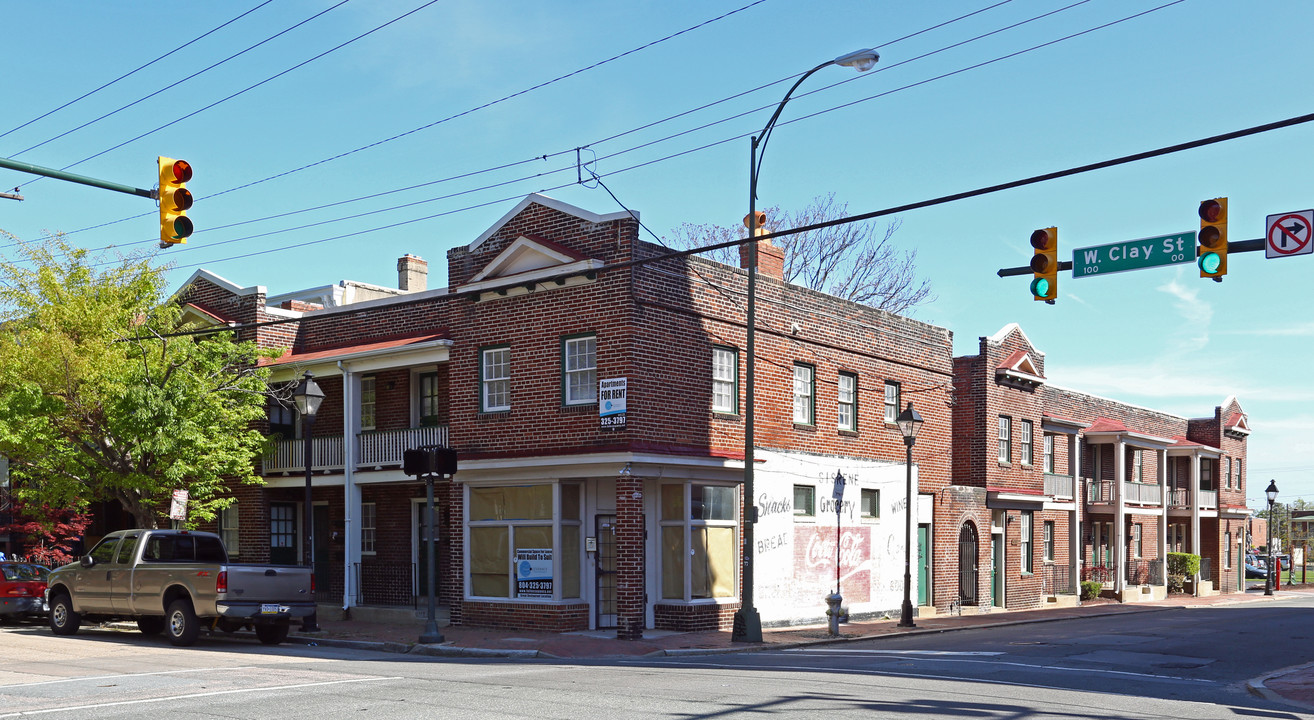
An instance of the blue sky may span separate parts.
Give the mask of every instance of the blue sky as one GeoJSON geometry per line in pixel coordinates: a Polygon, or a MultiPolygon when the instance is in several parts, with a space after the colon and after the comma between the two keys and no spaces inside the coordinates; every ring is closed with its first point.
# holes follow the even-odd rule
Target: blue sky
{"type": "MultiPolygon", "coordinates": [[[[868,212],[1139,152],[1309,113],[1308,83],[1314,60],[1299,30],[1314,26],[1314,5],[1306,2],[981,0],[947,3],[849,1],[473,2],[471,0],[248,1],[160,6],[91,2],[16,3],[5,7],[6,69],[0,82],[0,155],[144,188],[154,185],[156,155],[187,159],[195,167],[192,241],[161,253],[176,285],[201,266],[242,285],[264,285],[274,294],[345,279],[395,285],[395,259],[409,251],[432,262],[431,286],[445,282],[445,251],[470,241],[530,192],[542,192],[600,214],[620,210],[603,188],[576,184],[576,147],[615,195],[660,236],[684,222],[735,224],[747,210],[748,134],[761,129],[796,74],[853,49],[878,46],[883,60],[871,73],[828,67],[808,80],[784,112],[763,165],[759,205],[795,208],[832,191],[854,213],[868,212]],[[184,49],[64,108],[42,116],[248,11],[253,11],[184,49]],[[320,16],[211,69],[204,69],[322,12],[320,16]],[[299,211],[423,184],[419,187],[320,209],[299,211]],[[177,86],[76,129],[181,80],[177,86]]],[[[1261,238],[1266,215],[1314,208],[1308,158],[1313,124],[899,215],[898,244],[914,250],[938,297],[912,315],[954,331],[956,354],[975,353],[979,338],[1016,321],[1046,355],[1050,382],[1190,417],[1206,416],[1229,395],[1237,395],[1252,420],[1247,495],[1259,508],[1268,479],[1277,479],[1282,500],[1314,499],[1314,390],[1308,371],[1314,336],[1314,258],[1233,254],[1224,283],[1203,280],[1190,264],[1076,280],[1063,272],[1056,306],[1031,301],[1025,278],[998,279],[995,270],[1027,263],[1031,230],[1055,224],[1065,260],[1072,249],[1197,229],[1199,200],[1228,196],[1231,240],[1261,238]]],[[[20,186],[25,202],[0,199],[0,228],[25,239],[60,230],[82,247],[151,248],[158,226],[149,200],[0,169],[0,190],[20,186]]]]}

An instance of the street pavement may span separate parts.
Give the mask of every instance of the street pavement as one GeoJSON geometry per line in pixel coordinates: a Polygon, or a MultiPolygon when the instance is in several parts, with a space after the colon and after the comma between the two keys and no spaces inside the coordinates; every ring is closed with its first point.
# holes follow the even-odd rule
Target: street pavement
{"type": "MultiPolygon", "coordinates": [[[[986,613],[916,619],[915,628],[900,628],[894,619],[857,621],[841,624],[839,636],[831,636],[826,626],[763,628],[763,643],[731,643],[730,631],[678,633],[647,630],[641,640],[619,640],[613,631],[548,633],[462,626],[441,627],[443,642],[423,644],[417,641],[423,625],[373,623],[354,620],[319,620],[320,632],[302,633],[295,626],[289,642],[438,656],[550,658],[567,659],[691,655],[774,650],[968,629],[1160,611],[1169,609],[1272,602],[1285,598],[1314,598],[1314,589],[1282,590],[1269,597],[1258,591],[1201,597],[1174,595],[1160,602],[1125,604],[1104,600],[1083,603],[1080,607],[1009,611],[996,608],[986,613]]],[[[1308,663],[1250,680],[1249,690],[1260,697],[1289,702],[1314,712],[1314,663],[1308,663]]]]}

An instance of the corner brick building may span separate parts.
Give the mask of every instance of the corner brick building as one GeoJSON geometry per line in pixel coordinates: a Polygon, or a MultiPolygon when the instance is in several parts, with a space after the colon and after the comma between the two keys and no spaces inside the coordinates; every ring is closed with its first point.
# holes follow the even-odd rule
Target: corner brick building
{"type": "MultiPolygon", "coordinates": [[[[427,585],[427,538],[433,526],[440,602],[450,622],[551,631],[614,628],[621,637],[639,637],[647,629],[729,629],[749,562],[764,626],[821,622],[837,582],[851,616],[898,615],[902,595],[905,548],[914,546],[913,601],[925,613],[972,606],[1034,607],[1049,598],[1072,597],[1076,579],[1094,568],[1136,568],[1136,587],[1162,587],[1152,572],[1163,547],[1201,548],[1225,588],[1223,543],[1234,522],[1244,520],[1244,413],[1230,400],[1208,420],[1182,419],[1048,386],[1042,356],[1015,325],[982,342],[980,356],[952,358],[952,334],[947,330],[782,282],[781,252],[764,240],[757,289],[755,477],[753,498],[743,494],[746,271],[695,256],[667,257],[668,249],[639,240],[639,224],[629,213],[598,215],[541,195],[530,195],[472,241],[448,250],[448,287],[427,288],[428,262],[411,254],[398,260],[398,288],[349,281],[270,297],[262,286],[243,288],[202,269],[178,293],[193,322],[233,326],[239,337],[282,350],[270,364],[272,384],[295,384],[308,370],[327,395],[312,427],[313,532],[302,527],[306,428],[290,404],[270,401],[268,431],[275,438],[259,469],[267,485],[233,487],[238,502],[215,525],[243,561],[299,562],[313,541],[320,602],[341,608],[420,605],[427,585]],[[425,512],[425,486],[401,471],[403,450],[433,443],[457,449],[461,466],[452,481],[437,483],[437,518],[425,512]],[[905,466],[905,446],[893,419],[910,401],[925,421],[905,466]],[[1222,457],[1236,459],[1235,484],[1229,479],[1208,505],[1205,483],[1222,457]],[[1157,484],[1139,482],[1136,496],[1112,484],[1129,476],[1130,460],[1157,484]],[[1021,436],[1001,437],[999,417],[1030,428],[1025,457],[1021,436]],[[1140,525],[1140,553],[1122,557],[1131,528],[1140,525]],[[752,548],[744,545],[744,521],[756,507],[752,548]],[[1145,486],[1159,489],[1160,505],[1146,504],[1145,486]],[[904,479],[915,476],[916,497],[909,502],[904,479]]],[[[1127,595],[1130,585],[1110,575],[1109,590],[1127,595]]]]}

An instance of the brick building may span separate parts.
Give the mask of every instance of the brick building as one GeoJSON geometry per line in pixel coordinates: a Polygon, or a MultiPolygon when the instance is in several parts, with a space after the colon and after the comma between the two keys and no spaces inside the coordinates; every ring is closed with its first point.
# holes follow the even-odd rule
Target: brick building
{"type": "MultiPolygon", "coordinates": [[[[758,287],[755,498],[742,497],[745,271],[698,257],[667,258],[615,268],[607,266],[663,256],[666,249],[639,240],[637,219],[626,213],[600,215],[532,194],[474,240],[448,251],[448,288],[426,288],[427,263],[411,255],[398,260],[398,289],[349,282],[276,296],[198,270],[179,294],[197,322],[234,324],[240,336],[287,351],[271,364],[274,384],[293,383],[308,369],[327,395],[313,426],[314,540],[320,591],[344,606],[412,604],[426,584],[424,486],[401,472],[402,450],[428,443],[448,444],[461,454],[455,481],[438,485],[437,554],[439,594],[452,622],[554,630],[613,627],[629,638],[647,629],[728,628],[739,601],[746,553],[752,552],[756,604],[765,625],[821,620],[837,579],[851,614],[898,613],[906,542],[921,540],[917,603],[938,604],[948,589],[931,596],[930,542],[938,497],[951,489],[952,335],[946,330],[782,282],[781,251],[764,242],[758,287]],[[913,451],[919,496],[910,504],[905,496],[905,448],[893,417],[910,400],[926,421],[913,451]],[[625,414],[610,414],[598,384],[624,380],[625,414]],[[754,548],[742,547],[745,504],[758,508],[754,548]],[[838,502],[832,498],[837,472],[847,479],[838,502]],[[908,511],[918,532],[905,534],[908,511]]],[[[239,503],[218,524],[242,559],[294,562],[302,555],[303,427],[294,409],[272,402],[268,429],[279,437],[261,469],[267,486],[234,488],[239,503]]]]}
{"type": "Polygon", "coordinates": [[[1245,505],[1246,415],[1234,397],[1227,398],[1208,418],[1185,418],[1051,385],[1045,378],[1046,358],[1015,323],[980,341],[978,354],[954,359],[953,482],[937,505],[937,577],[955,577],[958,583],[935,583],[937,607],[954,602],[1025,609],[1075,593],[1077,579],[1099,581],[1122,601],[1163,597],[1166,592],[1165,559],[1169,551],[1201,554],[1201,576],[1191,580],[1201,592],[1233,592],[1242,587],[1239,557],[1249,514],[1245,505]]]}

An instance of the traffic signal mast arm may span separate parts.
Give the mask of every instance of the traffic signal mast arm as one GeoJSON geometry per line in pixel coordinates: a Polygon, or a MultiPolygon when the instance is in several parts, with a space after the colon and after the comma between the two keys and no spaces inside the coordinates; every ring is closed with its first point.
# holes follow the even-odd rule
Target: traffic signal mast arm
{"type": "Polygon", "coordinates": [[[142,189],[54,169],[14,160],[7,158],[0,158],[0,168],[4,168],[81,184],[152,199],[156,199],[155,191],[147,189],[142,189]]]}

